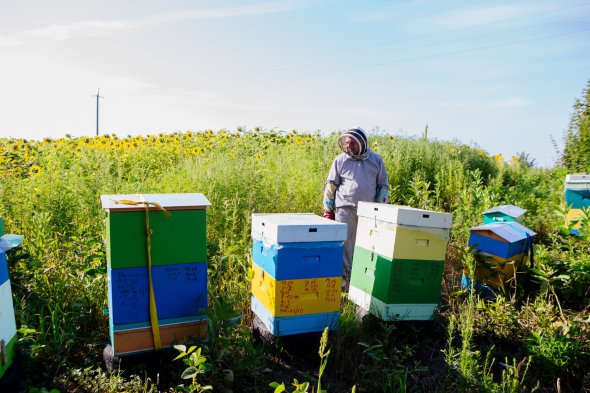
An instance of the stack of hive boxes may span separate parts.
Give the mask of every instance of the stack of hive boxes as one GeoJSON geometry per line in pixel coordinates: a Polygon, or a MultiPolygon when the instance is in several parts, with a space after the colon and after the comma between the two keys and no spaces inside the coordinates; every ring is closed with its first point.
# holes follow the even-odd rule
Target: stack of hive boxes
{"type": "Polygon", "coordinates": [[[201,194],[146,194],[142,196],[134,195],[101,195],[102,206],[106,211],[106,229],[109,315],[110,336],[114,354],[121,355],[155,349],[154,331],[159,331],[162,347],[170,346],[188,337],[203,336],[206,330],[206,317],[201,310],[208,308],[207,283],[206,227],[206,208],[211,203],[201,194]],[[146,206],[143,201],[149,202],[149,214],[151,270],[148,266],[148,247],[146,215],[146,206]],[[157,323],[152,323],[153,314],[150,310],[150,290],[154,293],[157,316],[157,323]],[[153,285],[150,289],[150,272],[153,285]]]}
{"type": "MultiPolygon", "coordinates": [[[[590,174],[566,174],[565,189],[565,202],[570,208],[566,217],[566,224],[569,225],[572,220],[578,220],[583,218],[584,214],[582,209],[586,209],[590,208],[590,174]]],[[[579,222],[574,226],[573,233],[577,234],[580,224],[579,222]]]]}
{"type": "MultiPolygon", "coordinates": [[[[493,295],[493,288],[503,288],[509,281],[514,279],[516,273],[520,267],[528,262],[528,256],[532,250],[532,240],[536,233],[515,221],[508,221],[508,216],[504,222],[493,222],[479,226],[470,229],[469,246],[473,246],[475,251],[474,256],[477,262],[475,271],[476,287],[481,290],[487,295],[493,295]]],[[[464,286],[468,287],[471,283],[467,269],[462,280],[464,286]]]]}
{"type": "Polygon", "coordinates": [[[349,293],[349,299],[363,309],[386,321],[399,320],[431,320],[439,303],[447,242],[452,221],[452,214],[434,212],[403,206],[364,202],[359,202],[357,233],[349,293]]]}
{"type": "Polygon", "coordinates": [[[303,213],[299,214],[252,214],[252,268],[253,272],[252,285],[252,311],[272,336],[284,336],[312,332],[321,332],[326,327],[336,329],[339,315],[343,267],[343,243],[346,238],[347,228],[345,224],[326,219],[313,214],[303,213]]]}
{"type": "MultiPolygon", "coordinates": [[[[17,339],[17,333],[10,281],[9,278],[7,260],[5,250],[0,253],[0,380],[3,377],[13,362],[14,356],[14,349],[17,339]]],[[[0,217],[0,236],[4,235],[2,219],[0,217]]]]}

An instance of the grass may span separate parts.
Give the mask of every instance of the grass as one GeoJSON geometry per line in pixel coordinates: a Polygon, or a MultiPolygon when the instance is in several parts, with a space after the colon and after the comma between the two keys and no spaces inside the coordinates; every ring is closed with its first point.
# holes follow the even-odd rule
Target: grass
{"type": "MultiPolygon", "coordinates": [[[[334,135],[247,131],[234,132],[220,131],[118,139],[112,136],[36,141],[0,140],[0,212],[6,232],[24,235],[23,249],[9,253],[10,271],[19,336],[18,359],[21,370],[20,390],[39,389],[83,392],[110,391],[174,391],[181,382],[185,364],[173,360],[177,353],[164,352],[162,356],[131,361],[119,372],[105,373],[101,353],[108,336],[106,268],[103,217],[98,198],[100,194],[202,192],[213,204],[207,211],[209,283],[212,302],[213,342],[195,344],[210,366],[199,375],[198,385],[212,385],[216,391],[273,391],[269,384],[276,381],[291,389],[291,381],[308,382],[310,391],[319,378],[318,340],[308,343],[309,351],[290,351],[287,343],[255,344],[251,338],[252,315],[249,310],[250,220],[252,212],[321,212],[322,192],[329,165],[338,152],[334,135]],[[231,324],[227,315],[244,317],[231,324]]],[[[386,323],[370,316],[360,320],[353,306],[344,300],[339,330],[328,335],[330,355],[322,369],[321,388],[333,392],[356,392],[427,391],[552,391],[559,377],[562,391],[577,391],[590,386],[587,374],[589,346],[590,253],[587,238],[563,235],[563,220],[554,212],[561,203],[565,172],[561,169],[534,169],[516,159],[505,162],[478,149],[456,143],[375,135],[370,138],[372,148],[382,155],[389,173],[391,202],[454,213],[440,311],[436,320],[428,323],[386,323]],[[461,290],[459,283],[470,228],[481,223],[481,212],[493,205],[511,203],[527,209],[525,224],[539,233],[535,265],[519,283],[518,292],[486,302],[461,290]]]]}

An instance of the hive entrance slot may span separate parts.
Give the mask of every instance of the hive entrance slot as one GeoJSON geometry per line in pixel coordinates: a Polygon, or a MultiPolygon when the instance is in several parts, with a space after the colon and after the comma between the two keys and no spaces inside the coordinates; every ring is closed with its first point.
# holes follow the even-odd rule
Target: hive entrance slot
{"type": "Polygon", "coordinates": [[[309,228],[309,230],[307,231],[312,232],[317,232],[317,228],[309,228]]]}
{"type": "Polygon", "coordinates": [[[429,214],[423,214],[422,217],[425,218],[429,218],[429,214]]]}

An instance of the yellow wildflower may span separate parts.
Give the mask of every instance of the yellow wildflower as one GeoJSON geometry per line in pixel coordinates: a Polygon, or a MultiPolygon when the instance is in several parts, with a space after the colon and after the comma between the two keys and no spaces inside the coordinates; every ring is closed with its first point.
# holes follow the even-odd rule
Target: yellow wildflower
{"type": "Polygon", "coordinates": [[[28,174],[29,172],[29,176],[33,178],[38,177],[42,172],[42,168],[37,165],[32,165],[29,169],[28,174]]]}

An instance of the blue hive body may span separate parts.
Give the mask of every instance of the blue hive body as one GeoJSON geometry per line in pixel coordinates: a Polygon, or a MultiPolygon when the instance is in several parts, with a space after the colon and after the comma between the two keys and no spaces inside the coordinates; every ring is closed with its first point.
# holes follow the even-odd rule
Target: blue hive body
{"type": "MultiPolygon", "coordinates": [[[[158,313],[158,319],[168,319],[199,315],[204,314],[198,310],[207,308],[207,263],[195,263],[193,264],[183,264],[156,266],[152,266],[152,275],[158,313]]],[[[149,302],[149,289],[148,270],[143,268],[112,269],[109,265],[108,272],[111,282],[109,286],[109,304],[114,326],[150,321],[149,302]]]]}
{"type": "Polygon", "coordinates": [[[338,325],[339,312],[310,314],[305,315],[281,317],[274,317],[255,296],[252,296],[251,308],[254,313],[261,321],[272,335],[277,336],[285,336],[313,332],[321,332],[327,327],[331,330],[335,330],[338,325]]]}
{"type": "Polygon", "coordinates": [[[516,222],[509,222],[505,223],[495,223],[485,224],[477,227],[471,228],[471,232],[468,245],[475,246],[475,249],[481,251],[504,258],[509,258],[522,253],[526,253],[532,244],[532,238],[536,233],[516,222]]]}
{"type": "Polygon", "coordinates": [[[567,174],[564,188],[565,194],[565,202],[573,209],[581,209],[590,207],[590,174],[567,174]]]}
{"type": "Polygon", "coordinates": [[[0,255],[0,285],[9,280],[8,272],[8,268],[6,256],[5,252],[1,252],[0,255]]]}
{"type": "Polygon", "coordinates": [[[315,278],[341,276],[343,267],[341,262],[343,258],[343,242],[311,242],[293,243],[273,244],[265,246],[262,241],[253,240],[252,255],[254,261],[267,273],[277,280],[294,279],[315,278]]]}

